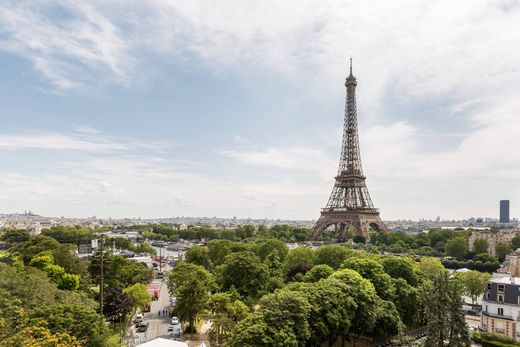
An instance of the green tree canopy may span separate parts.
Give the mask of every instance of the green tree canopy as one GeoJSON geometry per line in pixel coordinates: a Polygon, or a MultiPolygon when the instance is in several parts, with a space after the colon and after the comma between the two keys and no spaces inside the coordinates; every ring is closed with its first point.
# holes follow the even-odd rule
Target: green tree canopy
{"type": "Polygon", "coordinates": [[[452,239],[447,242],[445,247],[446,249],[446,254],[449,256],[456,257],[454,258],[460,259],[464,258],[468,251],[468,246],[466,238],[462,237],[457,237],[453,239],[452,239]]]}
{"type": "Polygon", "coordinates": [[[315,254],[313,250],[306,247],[299,247],[290,251],[284,263],[284,267],[285,271],[286,271],[295,265],[299,263],[314,265],[315,263],[315,254]]]}
{"type": "Polygon", "coordinates": [[[413,259],[405,257],[388,256],[381,259],[385,272],[389,274],[392,278],[402,278],[406,280],[409,284],[413,286],[417,285],[417,275],[414,268],[415,263],[413,259]]]}
{"type": "Polygon", "coordinates": [[[224,261],[226,256],[232,252],[233,241],[227,240],[211,240],[208,244],[207,248],[208,250],[208,256],[212,264],[215,266],[221,265],[224,261]]]}
{"type": "Polygon", "coordinates": [[[134,310],[141,309],[146,305],[149,305],[151,300],[151,295],[148,293],[147,286],[141,283],[136,283],[131,286],[124,289],[124,292],[129,295],[132,299],[133,305],[134,310]]]}
{"type": "Polygon", "coordinates": [[[445,271],[445,267],[442,264],[441,260],[437,258],[431,257],[421,257],[420,261],[417,264],[418,269],[427,279],[432,280],[441,272],[445,271]]]}
{"type": "Polygon", "coordinates": [[[233,286],[241,296],[245,298],[257,298],[266,289],[269,279],[269,270],[265,264],[261,262],[259,258],[254,253],[246,251],[242,252],[233,253],[227,256],[223,265],[221,265],[219,280],[224,291],[229,291],[233,286]]]}
{"type": "Polygon", "coordinates": [[[277,239],[271,238],[261,238],[255,240],[252,247],[253,252],[263,261],[270,255],[273,255],[277,257],[279,261],[283,262],[285,259],[289,251],[287,245],[283,242],[277,239]]]}
{"type": "Polygon", "coordinates": [[[348,248],[344,246],[336,245],[329,245],[325,246],[321,246],[315,250],[315,264],[324,264],[328,265],[334,269],[338,269],[342,263],[346,260],[350,253],[348,248]]]}
{"type": "Polygon", "coordinates": [[[386,273],[383,266],[377,261],[367,257],[361,258],[355,257],[357,258],[351,257],[342,263],[342,268],[355,270],[357,272],[364,278],[368,279],[374,286],[379,297],[390,300],[395,296],[395,289],[393,285],[391,276],[386,273]]]}
{"type": "Polygon", "coordinates": [[[483,294],[487,286],[487,283],[491,277],[491,275],[487,273],[483,273],[475,270],[471,270],[467,272],[459,272],[455,274],[455,278],[460,282],[463,292],[471,298],[473,304],[476,302],[478,297],[483,294]]]}
{"type": "Polygon", "coordinates": [[[335,270],[328,265],[324,264],[320,264],[315,266],[306,273],[304,277],[304,281],[307,282],[317,282],[321,279],[324,279],[329,277],[334,271],[335,270]]]}
{"type": "Polygon", "coordinates": [[[347,269],[335,271],[326,281],[333,280],[338,280],[346,285],[344,288],[349,296],[353,298],[356,305],[355,315],[352,321],[351,332],[355,334],[371,333],[376,323],[377,313],[374,309],[376,307],[381,303],[381,299],[378,297],[374,287],[370,281],[363,278],[360,274],[353,270],[347,269]]]}
{"type": "Polygon", "coordinates": [[[180,319],[189,322],[189,329],[192,334],[194,331],[195,321],[202,313],[209,296],[207,284],[201,281],[200,278],[194,277],[190,277],[175,289],[175,295],[177,299],[175,309],[180,319]]]}
{"type": "Polygon", "coordinates": [[[77,338],[79,341],[85,341],[85,346],[101,347],[105,346],[110,332],[102,316],[97,313],[94,309],[76,304],[56,304],[49,306],[42,306],[30,312],[29,317],[31,325],[42,326],[48,329],[53,333],[66,333],[77,338]]]}
{"type": "Polygon", "coordinates": [[[473,246],[473,252],[476,254],[484,253],[488,253],[489,244],[487,240],[482,238],[478,238],[474,241],[473,246]]]}
{"type": "Polygon", "coordinates": [[[285,290],[280,290],[265,296],[260,300],[260,311],[263,316],[265,321],[269,326],[277,331],[282,331],[286,334],[297,337],[299,346],[305,346],[305,342],[310,336],[310,332],[308,320],[310,315],[311,307],[306,298],[303,294],[298,293],[285,290]]]}
{"type": "Polygon", "coordinates": [[[447,272],[441,272],[433,281],[431,287],[425,287],[424,297],[424,301],[428,303],[425,307],[426,311],[427,327],[428,334],[425,344],[426,347],[440,347],[444,346],[457,347],[465,347],[470,345],[469,333],[462,308],[462,291],[457,281],[450,280],[447,272]]]}
{"type": "Polygon", "coordinates": [[[512,240],[512,249],[514,250],[518,250],[516,249],[520,248],[520,234],[518,234],[514,236],[512,240]]]}
{"type": "Polygon", "coordinates": [[[495,249],[496,255],[498,260],[500,261],[504,261],[506,257],[509,253],[511,251],[511,247],[510,245],[506,243],[501,242],[496,244],[495,249]]]}
{"type": "Polygon", "coordinates": [[[208,252],[207,248],[205,247],[200,246],[196,245],[188,249],[185,254],[186,258],[186,261],[197,265],[203,266],[209,270],[210,266],[208,252]]]}

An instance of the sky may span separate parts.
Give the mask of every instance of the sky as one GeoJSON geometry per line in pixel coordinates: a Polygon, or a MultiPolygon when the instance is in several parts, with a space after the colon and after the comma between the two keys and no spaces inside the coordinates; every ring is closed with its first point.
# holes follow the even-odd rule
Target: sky
{"type": "Polygon", "coordinates": [[[48,216],[85,217],[136,217],[203,216],[316,220],[331,191],[339,160],[345,97],[345,79],[350,55],[358,83],[357,100],[361,155],[369,191],[384,220],[432,218],[498,217],[500,199],[511,199],[511,216],[520,216],[520,89],[520,2],[507,0],[373,1],[272,1],[94,0],[81,2],[70,0],[5,0],[0,3],[0,213],[31,211],[48,216]]]}

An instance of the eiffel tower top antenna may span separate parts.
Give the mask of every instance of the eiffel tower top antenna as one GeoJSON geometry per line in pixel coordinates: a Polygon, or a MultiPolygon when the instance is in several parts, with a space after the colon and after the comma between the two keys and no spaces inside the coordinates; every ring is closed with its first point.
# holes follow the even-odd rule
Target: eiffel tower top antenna
{"type": "Polygon", "coordinates": [[[350,56],[350,76],[352,76],[352,56],[350,56]]]}

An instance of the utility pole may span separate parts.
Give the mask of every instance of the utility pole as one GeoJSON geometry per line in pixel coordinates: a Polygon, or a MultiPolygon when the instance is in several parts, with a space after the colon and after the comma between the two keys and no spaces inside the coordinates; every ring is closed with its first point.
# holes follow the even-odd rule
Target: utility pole
{"type": "Polygon", "coordinates": [[[103,315],[103,298],[104,292],[103,294],[104,280],[104,271],[103,267],[104,257],[104,240],[102,237],[100,240],[101,257],[100,262],[100,303],[99,301],[100,311],[101,315],[103,315]]]}

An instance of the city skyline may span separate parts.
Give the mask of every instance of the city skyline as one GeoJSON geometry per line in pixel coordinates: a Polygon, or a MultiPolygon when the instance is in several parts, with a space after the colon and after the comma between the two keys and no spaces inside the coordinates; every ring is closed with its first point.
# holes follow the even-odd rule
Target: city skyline
{"type": "Polygon", "coordinates": [[[344,82],[348,72],[348,56],[353,55],[355,74],[359,81],[357,90],[361,157],[372,197],[377,203],[383,220],[431,218],[461,219],[470,216],[499,217],[498,200],[511,200],[511,217],[519,216],[520,154],[514,149],[520,147],[518,114],[520,94],[519,5],[512,2],[475,1],[423,3],[400,1],[375,5],[362,2],[254,3],[227,2],[221,5],[157,1],[130,4],[95,1],[84,4],[50,1],[8,1],[0,6],[0,115],[0,213],[30,210],[46,216],[153,217],[177,215],[296,219],[315,220],[334,183],[340,151],[344,101],[344,82]]]}

